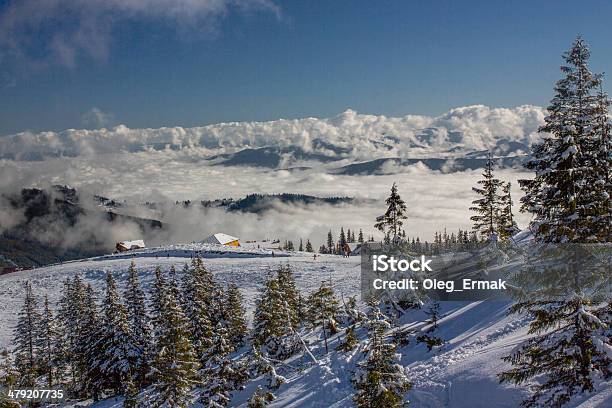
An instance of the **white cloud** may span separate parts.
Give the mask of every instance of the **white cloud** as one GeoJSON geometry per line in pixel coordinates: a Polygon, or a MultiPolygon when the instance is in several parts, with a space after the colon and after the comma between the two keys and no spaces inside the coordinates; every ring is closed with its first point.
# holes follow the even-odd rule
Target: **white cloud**
{"type": "Polygon", "coordinates": [[[337,154],[340,158],[345,156],[355,160],[368,160],[378,157],[424,157],[443,150],[462,146],[469,150],[493,147],[497,141],[506,138],[513,141],[528,143],[537,137],[537,128],[544,120],[544,110],[539,107],[527,105],[514,108],[491,108],[479,105],[454,109],[438,117],[417,116],[391,117],[360,114],[349,110],[335,117],[326,119],[310,118],[289,120],[283,119],[266,122],[231,122],[191,128],[175,127],[152,129],[131,129],[121,125],[110,129],[88,130],[68,130],[60,132],[21,133],[0,138],[0,157],[22,159],[62,155],[71,156],[112,153],[167,147],[189,150],[194,160],[207,155],[249,147],[274,146],[284,147],[297,146],[309,152],[316,152],[328,155],[334,154],[333,148],[350,149],[350,154],[337,154]],[[314,142],[321,139],[329,146],[314,142]]]}
{"type": "Polygon", "coordinates": [[[54,62],[72,68],[81,56],[85,56],[96,59],[103,59],[107,57],[111,43],[113,29],[117,24],[132,20],[148,19],[167,24],[180,31],[185,29],[209,33],[214,32],[218,21],[232,10],[265,10],[280,17],[280,8],[271,0],[44,0],[22,0],[9,2],[0,11],[0,50],[14,58],[40,64],[54,62]]]}
{"type": "Polygon", "coordinates": [[[99,128],[106,127],[113,124],[115,120],[113,114],[105,112],[96,107],[94,107],[83,114],[81,118],[82,123],[86,126],[95,128],[99,128]]]}

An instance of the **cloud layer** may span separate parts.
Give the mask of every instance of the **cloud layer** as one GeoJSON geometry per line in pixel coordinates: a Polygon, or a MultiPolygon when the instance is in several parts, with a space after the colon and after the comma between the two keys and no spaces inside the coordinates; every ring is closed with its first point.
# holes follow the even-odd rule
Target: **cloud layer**
{"type": "Polygon", "coordinates": [[[537,128],[543,123],[544,109],[529,105],[512,108],[491,108],[481,105],[473,105],[454,109],[438,117],[410,115],[402,117],[391,117],[361,114],[348,110],[335,117],[325,119],[311,118],[288,120],[283,119],[266,122],[240,122],[224,123],[192,128],[175,127],[152,129],[133,129],[120,125],[110,129],[86,130],[68,130],[60,132],[21,133],[0,138],[0,157],[16,160],[27,160],[63,156],[92,156],[102,154],[166,149],[181,150],[186,149],[197,155],[202,156],[231,151],[247,147],[277,146],[282,147],[299,147],[305,151],[358,160],[367,160],[378,157],[402,156],[421,157],[455,149],[476,150],[490,148],[503,139],[529,144],[537,137],[537,128]]]}

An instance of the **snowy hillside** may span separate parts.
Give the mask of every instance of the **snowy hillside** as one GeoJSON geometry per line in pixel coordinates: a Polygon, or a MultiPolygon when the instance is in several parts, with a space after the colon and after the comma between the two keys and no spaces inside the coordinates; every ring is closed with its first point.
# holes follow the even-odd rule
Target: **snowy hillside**
{"type": "MultiPolygon", "coordinates": [[[[294,272],[298,287],[302,293],[309,293],[315,290],[323,280],[333,282],[334,291],[345,299],[359,292],[360,257],[344,258],[332,255],[319,255],[315,261],[311,254],[290,252],[272,254],[270,249],[217,247],[203,244],[187,244],[136,251],[133,255],[112,255],[0,276],[0,319],[3,323],[0,333],[0,349],[10,344],[17,311],[23,301],[23,282],[29,279],[37,295],[47,294],[52,305],[58,301],[63,280],[80,272],[86,281],[102,292],[106,271],[112,271],[121,287],[125,282],[128,266],[134,259],[143,287],[148,288],[153,280],[153,271],[156,265],[166,269],[173,265],[180,267],[195,253],[202,254],[206,264],[219,282],[236,283],[244,295],[249,321],[254,309],[256,297],[267,276],[280,265],[289,264],[294,272]]],[[[464,408],[517,407],[526,394],[526,390],[497,382],[496,374],[508,366],[500,359],[527,336],[527,320],[519,316],[507,316],[508,301],[481,301],[477,302],[441,302],[438,336],[446,341],[443,346],[428,352],[426,346],[412,341],[398,350],[413,386],[406,396],[414,407],[431,408],[445,407],[464,408]]],[[[288,380],[275,393],[277,398],[271,406],[278,407],[351,407],[354,390],[351,379],[357,363],[362,358],[367,336],[364,328],[358,328],[357,335],[360,342],[355,350],[347,353],[336,351],[343,338],[343,331],[329,339],[329,353],[325,353],[320,330],[309,333],[305,338],[318,364],[300,353],[277,365],[277,373],[288,380]]],[[[601,384],[598,393],[574,401],[566,406],[583,408],[608,407],[612,405],[612,384],[601,384]]],[[[402,316],[393,332],[406,329],[419,331],[425,327],[426,315],[421,309],[402,316]]],[[[244,406],[257,386],[266,383],[261,378],[248,383],[246,390],[234,392],[231,406],[244,406]]],[[[122,399],[111,399],[93,405],[100,408],[119,405],[122,399]]]]}

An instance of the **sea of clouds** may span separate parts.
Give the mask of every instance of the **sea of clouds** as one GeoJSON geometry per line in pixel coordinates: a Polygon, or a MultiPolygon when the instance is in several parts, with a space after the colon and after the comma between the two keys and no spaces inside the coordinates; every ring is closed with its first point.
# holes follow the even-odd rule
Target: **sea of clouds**
{"type": "Polygon", "coordinates": [[[384,156],[396,155],[413,157],[459,146],[475,150],[491,148],[501,138],[530,145],[537,137],[537,129],[543,123],[544,109],[529,105],[512,108],[491,108],[481,105],[456,108],[438,117],[411,115],[400,117],[360,114],[350,109],[332,118],[281,119],[267,122],[241,122],[223,123],[191,128],[169,127],[154,129],[133,129],[120,125],[109,129],[85,130],[71,129],[59,132],[24,132],[0,138],[0,158],[19,160],[38,160],[50,157],[67,156],[86,156],[91,157],[104,154],[149,150],[172,149],[177,150],[190,149],[200,156],[233,151],[247,147],[275,146],[280,147],[299,147],[305,151],[359,160],[368,160],[384,156]],[[351,150],[349,154],[330,149],[329,145],[351,150]],[[323,140],[327,144],[320,145],[316,140],[323,140]]]}
{"type": "MultiPolygon", "coordinates": [[[[384,210],[383,200],[394,182],[398,183],[401,195],[407,202],[409,218],[406,225],[409,235],[430,239],[436,230],[470,228],[468,207],[475,197],[471,190],[480,176],[479,170],[446,173],[431,170],[419,163],[412,166],[387,166],[383,174],[354,176],[334,174],[323,164],[296,171],[262,168],[215,166],[207,158],[214,154],[261,146],[299,147],[338,158],[343,163],[389,156],[412,157],[448,154],[449,148],[463,146],[462,151],[485,149],[503,138],[528,144],[537,138],[537,128],[543,122],[544,112],[539,107],[525,106],[510,109],[470,106],[452,110],[438,117],[408,116],[397,118],[359,114],[350,110],[329,119],[312,118],[263,122],[223,123],[194,128],[129,129],[123,125],[110,129],[31,133],[25,132],[0,138],[0,192],[16,191],[23,187],[67,184],[89,193],[102,195],[134,204],[147,201],[173,203],[177,200],[194,200],[239,197],[252,193],[300,193],[321,196],[346,196],[373,199],[356,205],[332,206],[277,206],[265,214],[242,214],[186,209],[173,205],[166,206],[162,213],[150,213],[136,206],[131,208],[135,215],[160,219],[172,228],[156,243],[185,242],[202,239],[209,233],[221,231],[249,239],[275,238],[288,239],[310,238],[318,248],[329,229],[336,231],[342,226],[381,236],[372,227],[375,217],[384,210]],[[385,140],[393,145],[393,150],[369,142],[373,140],[385,140]],[[326,144],[312,144],[317,138],[326,144]]],[[[521,195],[516,179],[530,177],[529,173],[513,169],[497,171],[499,178],[512,182],[516,203],[521,195]]],[[[13,225],[19,214],[7,214],[6,208],[0,211],[0,224],[13,225]]],[[[528,220],[526,215],[518,215],[519,225],[526,227],[528,220]]]]}

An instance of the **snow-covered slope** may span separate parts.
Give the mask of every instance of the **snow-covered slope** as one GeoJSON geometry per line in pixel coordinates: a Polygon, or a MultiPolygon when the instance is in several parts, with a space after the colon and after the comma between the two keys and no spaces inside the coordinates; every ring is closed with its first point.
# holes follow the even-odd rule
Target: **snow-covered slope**
{"type": "MultiPolygon", "coordinates": [[[[211,247],[200,244],[188,244],[138,251],[133,256],[117,255],[90,259],[0,276],[0,349],[9,345],[23,296],[23,281],[30,280],[37,295],[48,295],[52,305],[58,300],[63,280],[77,273],[101,291],[106,271],[113,271],[121,287],[125,279],[129,263],[134,260],[145,288],[151,285],[154,267],[168,268],[172,265],[179,267],[198,250],[205,258],[205,263],[219,281],[237,283],[245,297],[249,318],[252,313],[256,296],[267,275],[283,263],[292,266],[300,290],[306,294],[317,288],[322,280],[331,280],[337,294],[346,297],[359,293],[360,258],[345,258],[329,255],[318,255],[316,261],[311,254],[292,252],[272,255],[269,249],[211,247]]],[[[499,383],[495,375],[508,366],[500,359],[527,337],[527,321],[519,316],[507,316],[508,301],[481,301],[477,302],[441,302],[439,327],[435,334],[445,340],[445,345],[429,353],[423,344],[412,342],[398,350],[403,365],[407,367],[413,387],[407,394],[412,406],[422,408],[474,408],[517,407],[527,393],[526,389],[499,383]]],[[[361,342],[357,349],[345,354],[335,350],[342,339],[342,332],[330,339],[327,354],[320,339],[321,332],[310,333],[305,338],[319,364],[300,354],[279,365],[276,371],[288,380],[275,393],[277,397],[272,407],[351,407],[354,390],[350,379],[356,363],[362,359],[366,335],[365,329],[358,329],[357,334],[361,342]]],[[[568,407],[575,408],[612,407],[612,385],[601,384],[597,392],[574,400],[568,407]]],[[[426,317],[423,311],[414,309],[397,321],[400,329],[420,330],[426,317]]],[[[246,402],[257,385],[265,382],[261,379],[249,383],[245,390],[233,394],[232,406],[246,407],[246,402]]],[[[121,399],[112,399],[95,404],[96,408],[120,405],[121,399]]]]}

